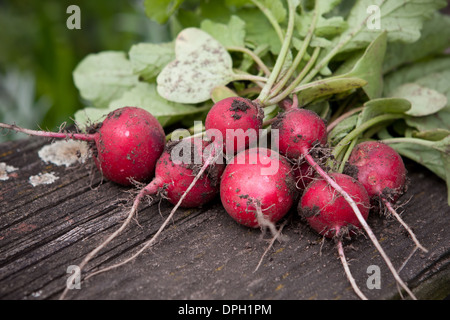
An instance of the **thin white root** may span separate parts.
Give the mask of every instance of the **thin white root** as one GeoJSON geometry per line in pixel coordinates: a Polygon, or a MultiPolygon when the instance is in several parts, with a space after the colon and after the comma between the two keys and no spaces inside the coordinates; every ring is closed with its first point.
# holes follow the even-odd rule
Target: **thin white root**
{"type": "Polygon", "coordinates": [[[382,199],[382,200],[384,204],[389,211],[399,222],[407,231],[410,235],[412,239],[416,246],[424,252],[428,252],[428,250],[419,242],[411,228],[406,224],[399,214],[395,210],[390,202],[383,198],[382,199]]]}
{"type": "MultiPolygon", "coordinates": [[[[406,265],[407,263],[412,257],[415,253],[417,251],[418,247],[416,245],[412,251],[408,257],[407,257],[403,263],[399,268],[397,272],[400,273],[406,265]]],[[[398,290],[401,298],[404,299],[403,295],[401,291],[401,289],[398,283],[396,283],[397,287],[398,290]]]]}
{"type": "Polygon", "coordinates": [[[343,247],[342,242],[340,239],[337,243],[339,256],[345,271],[347,277],[353,289],[358,296],[363,300],[368,300],[366,296],[362,293],[357,285],[355,280],[352,275],[347,261],[345,256],[343,247]]]}
{"type": "MultiPolygon", "coordinates": [[[[89,253],[78,266],[80,271],[84,268],[89,261],[101,250],[105,247],[116,237],[127,227],[134,217],[137,211],[139,205],[142,198],[145,194],[145,190],[143,189],[139,193],[135,199],[132,207],[126,219],[122,224],[119,229],[118,229],[113,233],[102,243],[89,253]]],[[[67,294],[69,289],[70,288],[66,287],[59,299],[63,300],[67,294]]]]}
{"type": "Polygon", "coordinates": [[[418,247],[415,247],[410,254],[405,260],[398,270],[398,272],[399,274],[404,267],[405,267],[407,263],[415,253],[417,251],[418,247]]]}
{"type": "Polygon", "coordinates": [[[187,195],[209,166],[214,163],[220,154],[215,156],[210,155],[192,182],[186,190],[176,205],[174,206],[169,215],[161,226],[152,238],[146,242],[144,244],[141,249],[140,249],[134,254],[132,256],[121,262],[104,268],[92,273],[85,278],[87,279],[93,276],[116,268],[126,264],[131,261],[138,257],[141,253],[154,244],[159,235],[160,235],[167,225],[172,219],[175,213],[187,195]]]}
{"type": "Polygon", "coordinates": [[[286,224],[287,222],[286,220],[280,227],[278,231],[276,233],[272,238],[269,244],[269,245],[261,257],[259,262],[254,271],[252,272],[256,272],[259,268],[264,258],[270,249],[273,245],[276,240],[277,239],[278,239],[281,234],[282,230],[286,224]]]}
{"type": "Polygon", "coordinates": [[[392,263],[387,255],[381,246],[373,232],[367,222],[364,218],[357,205],[347,192],[332,179],[314,160],[311,155],[307,154],[306,153],[305,158],[308,162],[330,185],[332,187],[346,200],[353,210],[358,220],[364,229],[374,245],[384,260],[389,269],[396,280],[400,285],[410,296],[414,300],[418,300],[413,293],[404,282],[400,277],[392,263]]]}

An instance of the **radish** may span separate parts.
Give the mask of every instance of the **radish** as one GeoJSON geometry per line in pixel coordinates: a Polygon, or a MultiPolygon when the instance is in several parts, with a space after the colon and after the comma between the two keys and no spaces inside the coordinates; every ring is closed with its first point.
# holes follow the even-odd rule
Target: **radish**
{"type": "Polygon", "coordinates": [[[280,152],[290,159],[297,159],[308,154],[313,147],[318,146],[325,146],[327,142],[327,134],[325,122],[314,112],[307,109],[292,108],[287,111],[279,114],[272,125],[272,129],[276,129],[279,130],[279,138],[280,136],[279,147],[280,152]]]}
{"type": "MultiPolygon", "coordinates": [[[[144,196],[160,195],[175,205],[167,218],[155,235],[136,253],[131,257],[122,262],[92,273],[86,279],[94,275],[123,265],[134,259],[155,242],[157,238],[172,218],[179,207],[198,207],[210,201],[219,193],[220,179],[226,165],[217,160],[222,156],[221,147],[213,143],[196,138],[188,138],[177,142],[169,142],[157,162],[154,179],[146,186],[140,190],[126,219],[122,225],[102,243],[89,253],[79,265],[80,270],[102,249],[106,246],[126,228],[136,214],[139,205],[144,196]],[[182,151],[184,156],[180,158],[176,151],[182,151]],[[200,163],[196,162],[199,158],[200,163]]],[[[59,298],[64,298],[68,291],[67,287],[59,298]]]]}
{"type": "Polygon", "coordinates": [[[344,198],[351,207],[360,223],[384,260],[397,281],[408,293],[415,300],[415,296],[399,276],[397,272],[389,258],[385,253],[372,231],[356,203],[348,193],[333,179],[329,175],[317,162],[310,153],[319,148],[324,148],[327,141],[327,131],[325,123],[315,112],[305,109],[299,109],[296,105],[287,111],[278,115],[276,120],[272,123],[272,130],[279,130],[279,147],[280,153],[284,155],[289,159],[296,161],[300,158],[304,158],[323,179],[337,192],[344,198]]]}
{"type": "Polygon", "coordinates": [[[355,178],[363,184],[373,201],[380,201],[389,211],[405,228],[412,238],[417,247],[426,252],[428,251],[418,241],[414,233],[395,210],[393,205],[406,190],[406,174],[407,172],[401,157],[393,148],[381,142],[375,141],[364,141],[355,146],[348,160],[348,165],[346,168],[355,178]]]}
{"type": "MultiPolygon", "coordinates": [[[[356,294],[362,299],[367,299],[357,286],[348,266],[344,253],[342,242],[343,237],[355,235],[361,227],[361,225],[352,208],[342,196],[329,186],[328,182],[324,179],[317,179],[310,183],[304,192],[298,205],[298,211],[300,215],[304,217],[310,226],[318,233],[328,238],[334,238],[337,243],[339,255],[343,264],[346,274],[356,294]]],[[[365,221],[369,214],[370,200],[366,190],[362,184],[348,175],[337,173],[328,174],[331,179],[335,180],[338,185],[349,194],[356,203],[365,221]]]]}
{"type": "Polygon", "coordinates": [[[285,216],[292,206],[296,198],[296,194],[295,181],[292,173],[292,169],[288,161],[278,153],[272,150],[263,148],[252,148],[239,152],[226,167],[221,179],[220,188],[220,195],[221,201],[227,213],[236,221],[245,226],[255,228],[259,227],[264,228],[269,227],[273,234],[276,234],[275,223],[285,216]]]}
{"type": "Polygon", "coordinates": [[[240,97],[229,97],[216,102],[206,116],[205,123],[206,135],[211,141],[215,141],[214,133],[219,132],[224,143],[224,152],[229,159],[238,152],[243,150],[251,146],[255,146],[259,135],[259,131],[262,127],[264,115],[262,108],[248,99],[240,97]]]}
{"type": "Polygon", "coordinates": [[[12,125],[0,123],[0,127],[32,135],[52,138],[81,140],[90,142],[95,163],[102,175],[109,180],[125,186],[131,185],[135,181],[142,182],[147,181],[153,177],[156,163],[164,148],[165,140],[165,134],[162,127],[154,116],[145,110],[137,107],[123,107],[110,112],[104,121],[91,127],[88,133],[75,133],[51,132],[31,130],[12,125]]]}
{"type": "MultiPolygon", "coordinates": [[[[340,194],[330,187],[325,179],[316,179],[308,185],[303,194],[299,203],[298,208],[299,213],[305,218],[310,226],[318,233],[328,238],[338,237],[338,239],[348,235],[353,235],[362,227],[352,208],[340,194]]],[[[337,173],[329,173],[331,179],[335,180],[338,185],[349,194],[356,203],[364,219],[367,220],[370,208],[370,199],[363,185],[348,175],[337,173]]]]}

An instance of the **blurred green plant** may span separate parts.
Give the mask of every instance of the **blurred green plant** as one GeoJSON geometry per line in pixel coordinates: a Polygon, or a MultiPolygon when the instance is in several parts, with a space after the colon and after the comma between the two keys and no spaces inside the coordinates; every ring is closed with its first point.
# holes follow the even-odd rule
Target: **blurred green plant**
{"type": "MultiPolygon", "coordinates": [[[[127,49],[137,42],[162,42],[170,39],[166,28],[148,19],[142,2],[137,0],[117,1],[98,0],[94,1],[84,0],[71,1],[65,0],[50,0],[42,1],[28,0],[14,1],[0,1],[0,41],[2,49],[0,55],[0,122],[13,122],[25,127],[34,128],[39,127],[54,130],[62,123],[66,122],[70,123],[74,113],[85,106],[73,81],[72,73],[76,66],[87,54],[107,50],[120,50],[127,49]],[[81,15],[81,29],[67,29],[66,22],[70,15],[67,11],[67,7],[74,4],[80,7],[81,15]]],[[[0,135],[0,142],[22,136],[12,134],[0,135]]]]}

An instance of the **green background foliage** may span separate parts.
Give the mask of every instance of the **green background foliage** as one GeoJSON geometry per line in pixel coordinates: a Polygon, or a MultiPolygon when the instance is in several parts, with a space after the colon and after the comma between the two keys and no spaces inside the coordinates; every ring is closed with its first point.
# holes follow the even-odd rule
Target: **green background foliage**
{"type": "MultiPolygon", "coordinates": [[[[88,54],[108,50],[121,50],[130,48],[134,44],[140,42],[165,42],[170,38],[166,28],[147,18],[142,1],[78,0],[74,1],[62,0],[11,0],[0,2],[0,81],[0,122],[15,123],[24,127],[55,130],[64,122],[70,123],[75,112],[85,106],[73,81],[72,73],[80,61],[88,54]],[[81,12],[81,29],[67,29],[66,22],[71,14],[66,12],[69,5],[78,5],[81,12]]],[[[23,135],[9,134],[0,136],[0,141],[23,137],[23,135]]]]}

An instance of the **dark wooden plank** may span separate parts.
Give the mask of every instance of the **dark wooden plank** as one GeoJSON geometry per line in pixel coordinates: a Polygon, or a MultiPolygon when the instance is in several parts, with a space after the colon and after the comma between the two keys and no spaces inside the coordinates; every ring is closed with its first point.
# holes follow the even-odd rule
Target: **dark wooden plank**
{"type": "MultiPolygon", "coordinates": [[[[82,289],[69,291],[67,299],[237,299],[248,300],[271,299],[357,299],[346,279],[333,242],[322,238],[309,229],[293,209],[282,232],[287,239],[275,243],[258,271],[254,271],[271,238],[257,229],[248,229],[237,224],[225,213],[218,199],[203,208],[179,210],[173,222],[163,233],[158,243],[131,263],[80,283],[82,289]]],[[[102,240],[117,228],[126,215],[132,198],[132,188],[124,188],[103,180],[90,164],[66,168],[44,163],[39,159],[37,152],[47,141],[40,139],[28,139],[0,144],[0,161],[19,168],[7,181],[0,181],[0,299],[57,299],[65,286],[68,278],[67,267],[76,264],[102,240]],[[45,171],[54,173],[60,178],[52,184],[32,187],[28,181],[29,176],[45,171]]],[[[408,200],[403,208],[405,221],[414,229],[418,238],[429,249],[428,253],[416,252],[401,272],[401,276],[421,299],[440,299],[450,295],[450,211],[447,205],[445,184],[431,173],[411,162],[407,162],[411,184],[403,200],[408,200]]],[[[128,229],[89,263],[83,275],[127,258],[155,233],[172,208],[165,200],[152,204],[142,203],[136,220],[128,229]]],[[[367,238],[361,236],[345,245],[353,274],[364,293],[371,299],[394,299],[399,297],[397,287],[388,269],[367,238]],[[375,264],[381,269],[381,289],[368,289],[366,283],[368,276],[367,267],[375,264]]],[[[413,248],[412,241],[396,221],[372,214],[369,221],[382,245],[396,267],[400,266],[413,248]]]]}

